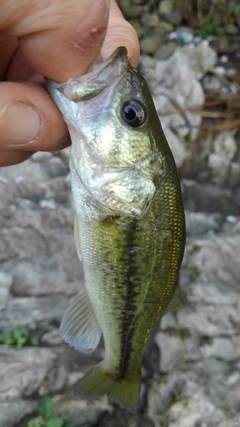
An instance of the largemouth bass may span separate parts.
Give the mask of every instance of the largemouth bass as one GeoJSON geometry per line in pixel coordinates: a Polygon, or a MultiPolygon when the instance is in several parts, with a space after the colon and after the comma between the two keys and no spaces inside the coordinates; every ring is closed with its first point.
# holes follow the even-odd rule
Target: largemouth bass
{"type": "Polygon", "coordinates": [[[142,76],[129,64],[126,48],[120,47],[104,62],[95,66],[92,71],[78,79],[71,79],[62,85],[48,80],[47,85],[68,126],[72,141],[70,161],[73,197],[76,210],[75,237],[78,254],[83,263],[86,287],[71,302],[61,322],[60,332],[64,340],[81,352],[90,353],[97,347],[102,333],[105,345],[105,359],[84,376],[75,387],[75,395],[82,398],[93,398],[107,394],[111,400],[131,411],[137,410],[141,375],[141,361],[150,330],[164,314],[180,301],[177,279],[185,245],[185,224],[180,185],[173,156],[163,133],[147,84],[142,76]]]}

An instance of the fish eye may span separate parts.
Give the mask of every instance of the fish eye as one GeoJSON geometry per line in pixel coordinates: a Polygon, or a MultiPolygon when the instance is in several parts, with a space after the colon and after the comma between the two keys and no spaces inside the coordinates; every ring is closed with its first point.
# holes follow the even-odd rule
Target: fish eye
{"type": "Polygon", "coordinates": [[[131,127],[139,127],[145,122],[146,118],[146,111],[142,104],[139,102],[135,100],[127,100],[121,107],[120,113],[123,120],[131,127]]]}

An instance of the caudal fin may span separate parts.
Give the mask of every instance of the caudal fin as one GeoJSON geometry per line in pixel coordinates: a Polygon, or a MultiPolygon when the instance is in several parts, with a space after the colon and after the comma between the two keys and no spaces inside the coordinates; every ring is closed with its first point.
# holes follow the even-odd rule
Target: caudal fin
{"type": "Polygon", "coordinates": [[[118,404],[122,407],[132,412],[137,412],[140,384],[140,372],[138,377],[134,380],[122,379],[117,379],[112,376],[103,369],[101,365],[94,368],[90,371],[78,382],[74,388],[74,395],[83,399],[93,399],[107,394],[110,400],[118,404]]]}

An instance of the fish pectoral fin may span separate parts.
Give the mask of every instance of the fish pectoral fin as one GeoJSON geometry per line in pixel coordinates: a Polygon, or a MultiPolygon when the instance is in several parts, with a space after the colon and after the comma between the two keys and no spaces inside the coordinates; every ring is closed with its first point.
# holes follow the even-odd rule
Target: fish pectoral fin
{"type": "Polygon", "coordinates": [[[60,327],[60,333],[65,342],[74,347],[75,349],[84,353],[91,353],[96,349],[99,343],[102,331],[101,330],[97,320],[90,300],[85,289],[82,289],[77,295],[76,297],[71,300],[69,306],[62,319],[60,327]]]}
{"type": "Polygon", "coordinates": [[[164,314],[165,314],[169,312],[175,311],[181,307],[183,303],[183,301],[178,285],[176,289],[177,290],[175,290],[171,299],[164,312],[164,314]]]}
{"type": "Polygon", "coordinates": [[[80,226],[79,221],[77,216],[75,216],[74,225],[74,238],[76,246],[78,256],[81,261],[82,261],[82,256],[80,244],[80,226]]]}
{"type": "Polygon", "coordinates": [[[84,399],[95,399],[96,397],[100,397],[104,395],[108,395],[110,401],[114,402],[131,412],[137,412],[140,387],[140,383],[141,373],[134,378],[129,379],[125,378],[117,378],[105,369],[101,362],[99,365],[92,369],[78,382],[74,388],[74,396],[84,399]]]}

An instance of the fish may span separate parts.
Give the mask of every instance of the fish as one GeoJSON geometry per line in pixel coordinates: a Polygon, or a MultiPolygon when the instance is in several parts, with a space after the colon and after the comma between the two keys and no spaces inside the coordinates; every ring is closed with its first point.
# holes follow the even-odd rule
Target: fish
{"type": "Polygon", "coordinates": [[[72,142],[70,160],[72,190],[76,216],[74,228],[74,235],[78,255],[83,264],[85,285],[71,302],[61,322],[60,333],[66,343],[83,353],[91,353],[97,348],[102,334],[105,347],[105,354],[102,362],[91,369],[74,387],[75,396],[84,399],[93,399],[106,395],[113,402],[132,412],[137,412],[140,391],[142,358],[150,331],[165,313],[182,303],[178,283],[178,276],[185,245],[185,222],[180,183],[173,156],[164,134],[146,81],[128,60],[126,47],[119,47],[108,59],[95,65],[87,74],[63,83],[46,80],[47,87],[54,101],[62,113],[69,130],[72,142]]]}

